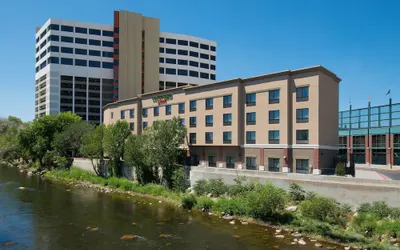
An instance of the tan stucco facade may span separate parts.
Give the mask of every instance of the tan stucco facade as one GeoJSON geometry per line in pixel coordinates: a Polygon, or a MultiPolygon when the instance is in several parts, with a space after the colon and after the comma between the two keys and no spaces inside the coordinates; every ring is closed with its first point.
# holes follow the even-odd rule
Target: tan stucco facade
{"type": "Polygon", "coordinates": [[[149,127],[156,120],[172,119],[175,115],[182,118],[187,129],[188,136],[183,146],[189,148],[189,155],[195,155],[200,164],[209,165],[209,159],[216,159],[217,167],[226,167],[227,156],[230,160],[235,160],[235,167],[262,170],[274,169],[285,172],[320,173],[323,169],[331,167],[338,148],[338,131],[337,127],[338,109],[339,78],[334,74],[321,66],[275,73],[243,79],[236,79],[200,86],[178,88],[141,95],[135,98],[109,104],[104,107],[104,124],[111,124],[121,118],[121,111],[125,111],[125,119],[130,123],[134,123],[133,133],[141,133],[145,121],[149,127]],[[173,98],[162,104],[153,101],[153,97],[158,97],[170,94],[173,98]],[[255,114],[255,120],[249,123],[246,118],[249,113],[255,114]],[[224,132],[231,132],[231,140],[227,141],[223,139],[224,132]],[[231,114],[231,123],[224,122],[224,114],[231,114]],[[190,111],[190,101],[196,101],[196,109],[190,111]],[[190,126],[190,117],[196,117],[196,126],[190,126]],[[212,100],[212,108],[206,108],[206,99],[212,100]],[[225,96],[231,96],[229,105],[224,105],[225,96]],[[213,135],[212,141],[206,141],[206,132],[213,135]],[[206,116],[212,116],[212,124],[206,124],[206,116]],[[189,142],[190,134],[195,134],[196,141],[189,142]],[[179,104],[184,105],[184,111],[179,113],[179,104]],[[275,111],[275,120],[270,117],[270,111],[275,111]],[[130,119],[130,111],[134,109],[135,116],[130,119]],[[269,138],[270,131],[274,131],[275,138],[269,138]],[[166,114],[166,110],[170,104],[171,114],[166,114]],[[298,108],[303,115],[297,118],[298,108]],[[158,109],[158,116],[154,116],[154,109],[158,109]],[[143,117],[143,111],[147,109],[147,117],[143,117]],[[246,102],[247,97],[252,101],[246,102]]]}
{"type": "Polygon", "coordinates": [[[159,75],[153,72],[158,72],[159,62],[159,52],[160,20],[156,18],[146,17],[140,14],[126,11],[119,11],[119,62],[118,73],[119,77],[118,92],[120,100],[124,100],[138,95],[144,93],[158,91],[159,75]]]}

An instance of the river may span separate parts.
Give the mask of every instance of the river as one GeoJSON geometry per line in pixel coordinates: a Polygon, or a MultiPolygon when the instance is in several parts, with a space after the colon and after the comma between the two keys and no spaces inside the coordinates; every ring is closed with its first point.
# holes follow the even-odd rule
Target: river
{"type": "MultiPolygon", "coordinates": [[[[156,200],[137,197],[127,197],[121,194],[108,194],[84,188],[71,188],[65,185],[52,183],[41,179],[37,176],[29,177],[23,174],[19,173],[18,169],[0,166],[0,249],[36,249],[40,250],[77,249],[191,249],[299,249],[298,245],[291,245],[292,239],[288,235],[283,239],[278,239],[274,237],[275,229],[253,225],[241,225],[238,220],[234,226],[227,221],[213,216],[203,215],[199,212],[189,212],[165,203],[160,203],[156,200]],[[135,239],[129,240],[120,239],[125,235],[135,235],[135,239]],[[26,187],[22,191],[19,187],[26,187]]],[[[313,242],[309,242],[302,249],[314,249],[313,242]]]]}

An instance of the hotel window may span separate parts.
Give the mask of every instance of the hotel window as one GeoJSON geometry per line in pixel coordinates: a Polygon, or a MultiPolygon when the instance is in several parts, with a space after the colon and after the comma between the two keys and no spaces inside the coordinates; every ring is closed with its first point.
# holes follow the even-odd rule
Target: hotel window
{"type": "Polygon", "coordinates": [[[223,143],[226,144],[231,144],[232,142],[232,132],[228,131],[224,131],[226,132],[223,132],[223,143]]]}
{"type": "Polygon", "coordinates": [[[213,98],[207,98],[206,101],[206,110],[210,110],[213,109],[213,98]]]}
{"type": "Polygon", "coordinates": [[[159,115],[159,107],[154,107],[153,109],[153,113],[154,117],[160,116],[159,115]]]}
{"type": "Polygon", "coordinates": [[[296,130],[296,143],[299,144],[308,144],[309,142],[309,131],[307,130],[296,130]]]}
{"type": "Polygon", "coordinates": [[[114,35],[113,31],[111,31],[103,30],[102,33],[103,36],[111,37],[115,36],[114,35]]]}
{"type": "Polygon", "coordinates": [[[87,64],[87,61],[85,60],[79,59],[75,59],[75,66],[85,66],[86,68],[87,64]]]}
{"type": "Polygon", "coordinates": [[[213,115],[206,115],[206,125],[205,123],[206,127],[212,127],[213,125],[213,115]]]}
{"type": "Polygon", "coordinates": [[[123,109],[120,113],[120,119],[125,119],[125,112],[123,109]]]}
{"type": "Polygon", "coordinates": [[[179,59],[178,60],[178,65],[188,65],[188,61],[187,60],[179,59]]]}
{"type": "Polygon", "coordinates": [[[257,166],[256,165],[256,157],[246,157],[246,169],[252,170],[256,170],[257,166]]]}
{"type": "Polygon", "coordinates": [[[134,131],[134,123],[132,122],[130,123],[129,124],[130,131],[134,131]]]}
{"type": "Polygon", "coordinates": [[[277,90],[273,90],[269,91],[269,104],[272,104],[279,103],[280,97],[280,91],[279,89],[277,90]]]}
{"type": "MultiPolygon", "coordinates": [[[[179,122],[180,126],[185,126],[185,119],[184,118],[180,118],[179,122]]],[[[182,142],[181,144],[183,144],[182,142]]]]}
{"type": "Polygon", "coordinates": [[[216,56],[212,55],[210,57],[211,60],[216,61],[216,56]]]}
{"type": "Polygon", "coordinates": [[[269,112],[269,124],[278,124],[280,119],[280,114],[279,110],[272,110],[270,111],[269,112]]]}
{"type": "Polygon", "coordinates": [[[246,94],[246,105],[249,106],[255,106],[256,104],[256,93],[252,93],[250,94],[246,94]]]}
{"type": "Polygon", "coordinates": [[[101,31],[96,29],[89,29],[89,34],[92,35],[101,35],[101,31]]]}
{"type": "Polygon", "coordinates": [[[309,99],[309,87],[307,86],[305,87],[300,87],[296,88],[296,100],[297,102],[308,101],[309,99]]]}
{"type": "Polygon", "coordinates": [[[167,54],[176,54],[176,49],[166,48],[166,50],[165,50],[167,54]]]}
{"type": "Polygon", "coordinates": [[[180,114],[184,114],[185,112],[185,103],[179,103],[178,106],[178,111],[179,109],[178,113],[180,114]]]}
{"type": "Polygon", "coordinates": [[[186,50],[180,50],[179,48],[178,53],[178,55],[188,55],[188,51],[186,50]]]}
{"type": "Polygon", "coordinates": [[[159,73],[162,74],[164,74],[164,68],[160,67],[159,69],[159,73]]]}
{"type": "Polygon", "coordinates": [[[189,65],[194,67],[198,67],[199,65],[199,63],[194,61],[189,61],[189,65]]]}
{"type": "Polygon", "coordinates": [[[95,50],[89,50],[89,55],[92,56],[99,56],[100,58],[101,54],[101,51],[95,50]]]}
{"type": "Polygon", "coordinates": [[[188,46],[188,41],[184,40],[178,40],[178,45],[187,46],[188,46]]]}
{"type": "Polygon", "coordinates": [[[61,25],[61,31],[72,32],[74,32],[74,28],[71,26],[61,25]]]}
{"type": "Polygon", "coordinates": [[[204,44],[200,44],[200,48],[205,50],[209,50],[209,45],[204,44]]]}
{"type": "Polygon", "coordinates": [[[53,30],[59,30],[59,25],[55,24],[50,24],[50,29],[53,30]]]}
{"type": "Polygon", "coordinates": [[[226,168],[234,168],[235,166],[235,157],[229,156],[227,156],[226,159],[226,168]]]}
{"type": "Polygon", "coordinates": [[[269,133],[269,138],[268,136],[269,142],[269,144],[279,144],[280,135],[279,130],[270,130],[269,133]]]}
{"type": "Polygon", "coordinates": [[[164,58],[160,57],[159,60],[160,63],[164,63],[164,58]]]}
{"type": "Polygon", "coordinates": [[[190,117],[189,120],[189,124],[191,128],[192,128],[196,127],[197,123],[197,121],[196,117],[190,117]]]}
{"type": "Polygon", "coordinates": [[[147,128],[148,126],[148,122],[144,122],[142,123],[143,125],[143,129],[147,128]]]}
{"type": "Polygon", "coordinates": [[[309,160],[307,159],[296,159],[296,173],[300,173],[307,174],[309,173],[309,160]]]}
{"type": "Polygon", "coordinates": [[[189,140],[190,144],[196,144],[196,133],[190,133],[189,136],[189,140]]]}
{"type": "Polygon", "coordinates": [[[167,44],[176,44],[176,39],[166,38],[165,41],[167,44]]]}
{"type": "Polygon", "coordinates": [[[228,108],[232,106],[232,95],[226,95],[228,96],[223,96],[223,106],[224,108],[228,108]]]}
{"type": "Polygon", "coordinates": [[[176,59],[170,58],[166,58],[165,61],[166,63],[171,64],[176,64],[176,59]]]}
{"type": "Polygon", "coordinates": [[[209,65],[205,63],[200,63],[200,68],[209,69],[209,65]]]}
{"type": "Polygon", "coordinates": [[[280,172],[280,159],[278,158],[268,158],[268,171],[275,172],[280,172]]]}
{"type": "Polygon", "coordinates": [[[216,156],[208,156],[208,166],[211,167],[216,167],[216,156]]]}
{"type": "Polygon", "coordinates": [[[171,105],[166,105],[165,108],[165,114],[167,115],[171,115],[171,105]]]}
{"type": "Polygon", "coordinates": [[[230,126],[232,123],[232,114],[230,113],[225,113],[227,114],[223,114],[223,125],[226,126],[230,126]]]}
{"type": "Polygon", "coordinates": [[[206,144],[212,144],[213,142],[213,132],[205,132],[205,138],[206,144]]]}
{"type": "Polygon", "coordinates": [[[200,53],[200,58],[205,59],[209,60],[207,59],[209,59],[209,55],[207,54],[200,53]]]}
{"type": "Polygon", "coordinates": [[[215,46],[211,46],[211,51],[216,51],[216,47],[215,46]]]}
{"type": "Polygon", "coordinates": [[[87,34],[87,28],[77,27],[75,27],[75,33],[78,33],[87,34]]]}
{"type": "Polygon", "coordinates": [[[75,38],[75,43],[80,44],[87,44],[87,39],[81,38],[75,38]]]}
{"type": "Polygon", "coordinates": [[[147,108],[143,108],[142,111],[142,115],[144,118],[148,117],[148,109],[147,108]]]}
{"type": "Polygon", "coordinates": [[[205,79],[209,79],[209,74],[208,73],[200,72],[200,78],[205,79]]]}
{"type": "Polygon", "coordinates": [[[198,78],[199,74],[197,71],[193,71],[191,70],[190,69],[189,74],[191,77],[195,77],[198,78]]]}
{"type": "Polygon", "coordinates": [[[190,110],[191,112],[196,111],[196,105],[197,107],[196,102],[196,100],[192,100],[194,101],[190,101],[190,110]]]}
{"type": "Polygon", "coordinates": [[[256,112],[248,112],[250,113],[246,113],[246,125],[255,125],[256,123],[256,112]]]}
{"type": "Polygon", "coordinates": [[[165,39],[162,37],[160,37],[159,40],[160,43],[164,43],[165,39]]]}
{"type": "Polygon", "coordinates": [[[134,118],[134,109],[132,109],[128,112],[130,112],[130,118],[134,118]]]}
{"type": "Polygon", "coordinates": [[[166,74],[175,75],[176,75],[176,69],[170,68],[166,68],[166,74]]]}
{"type": "Polygon", "coordinates": [[[162,47],[160,47],[159,50],[160,53],[164,53],[164,48],[162,47]]]}
{"type": "Polygon", "coordinates": [[[307,123],[309,120],[309,110],[308,108],[305,108],[301,109],[296,109],[296,122],[299,123],[307,123]]]}
{"type": "Polygon", "coordinates": [[[255,144],[256,142],[256,132],[254,131],[247,131],[246,134],[246,144],[255,144]]]}
{"type": "Polygon", "coordinates": [[[200,45],[196,42],[194,42],[190,41],[190,45],[191,47],[195,47],[198,48],[199,46],[200,45]]]}
{"type": "Polygon", "coordinates": [[[199,53],[197,52],[190,51],[189,55],[190,53],[190,56],[194,57],[198,57],[199,55],[199,53]]]}
{"type": "Polygon", "coordinates": [[[83,55],[87,55],[87,51],[88,50],[84,49],[75,48],[75,54],[83,55]]]}

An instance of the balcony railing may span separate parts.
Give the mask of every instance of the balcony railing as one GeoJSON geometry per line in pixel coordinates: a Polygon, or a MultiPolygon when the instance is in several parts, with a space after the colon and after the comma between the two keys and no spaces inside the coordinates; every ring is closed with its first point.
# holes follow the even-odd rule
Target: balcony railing
{"type": "Polygon", "coordinates": [[[269,144],[279,144],[279,139],[271,139],[270,141],[269,139],[269,144]]]}
{"type": "Polygon", "coordinates": [[[279,124],[279,119],[269,119],[269,124],[279,124]]]}
{"type": "Polygon", "coordinates": [[[213,140],[207,139],[206,140],[206,144],[212,144],[213,142],[213,140]]]}
{"type": "Polygon", "coordinates": [[[232,107],[232,104],[230,103],[224,103],[223,106],[223,108],[228,108],[232,107]]]}
{"type": "Polygon", "coordinates": [[[269,104],[274,104],[279,103],[279,99],[269,99],[269,104]]]}
{"type": "Polygon", "coordinates": [[[232,122],[230,121],[224,121],[223,124],[223,126],[231,126],[232,124],[232,122]]]}
{"type": "Polygon", "coordinates": [[[298,140],[297,138],[296,143],[297,144],[308,144],[309,142],[308,138],[307,140],[298,140]]]}
{"type": "Polygon", "coordinates": [[[255,144],[256,142],[255,138],[254,140],[250,139],[247,139],[246,142],[246,144],[255,144]]]}
{"type": "Polygon", "coordinates": [[[232,140],[228,140],[224,139],[223,142],[225,144],[231,144],[232,142],[232,140]]]}
{"type": "Polygon", "coordinates": [[[297,118],[296,121],[298,123],[308,123],[309,122],[309,118],[297,118]]]}

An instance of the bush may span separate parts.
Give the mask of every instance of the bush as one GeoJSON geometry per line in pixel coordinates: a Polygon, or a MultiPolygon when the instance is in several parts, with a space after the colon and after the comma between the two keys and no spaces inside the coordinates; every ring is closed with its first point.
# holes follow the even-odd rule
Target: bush
{"type": "Polygon", "coordinates": [[[340,215],[340,210],[338,205],[331,199],[317,196],[310,200],[306,200],[302,202],[299,207],[302,214],[306,217],[329,223],[340,223],[339,219],[340,215]]]}
{"type": "Polygon", "coordinates": [[[206,190],[208,194],[209,193],[210,193],[214,196],[220,196],[226,193],[228,188],[227,187],[227,186],[220,177],[219,179],[210,179],[208,182],[206,190]]]}
{"type": "Polygon", "coordinates": [[[67,169],[69,169],[71,167],[72,163],[72,159],[68,159],[64,156],[55,156],[54,159],[54,164],[56,168],[67,169]]]}
{"type": "Polygon", "coordinates": [[[214,202],[211,198],[203,196],[201,196],[197,198],[197,201],[196,208],[201,209],[203,209],[207,211],[212,209],[214,202]]]}
{"type": "MultiPolygon", "coordinates": [[[[358,213],[371,214],[372,214],[376,215],[378,219],[386,218],[390,216],[394,210],[393,209],[389,207],[387,203],[382,201],[378,201],[378,202],[369,203],[365,203],[361,204],[357,210],[358,213]]],[[[397,216],[399,215],[394,215],[397,216]]]]}
{"type": "Polygon", "coordinates": [[[191,195],[185,195],[182,199],[182,207],[189,210],[193,208],[197,203],[196,197],[194,195],[190,194],[191,195]]]}
{"type": "Polygon", "coordinates": [[[286,194],[284,190],[277,187],[271,184],[263,184],[265,185],[258,184],[253,191],[249,192],[245,197],[248,208],[249,214],[251,217],[259,219],[270,219],[279,212],[283,211],[285,204],[286,198],[286,194]]]}
{"type": "Polygon", "coordinates": [[[186,174],[185,173],[183,168],[179,168],[175,170],[172,177],[173,189],[176,191],[181,192],[185,192],[190,186],[190,182],[186,174]]]}
{"type": "Polygon", "coordinates": [[[235,179],[236,184],[227,186],[227,194],[232,197],[237,196],[242,196],[246,194],[248,192],[254,190],[255,186],[255,184],[253,183],[246,184],[242,182],[247,179],[240,177],[239,177],[235,179]]]}
{"type": "Polygon", "coordinates": [[[366,232],[370,232],[374,233],[376,231],[378,224],[378,220],[379,220],[377,216],[373,214],[359,214],[359,215],[355,217],[353,221],[353,225],[356,230],[357,231],[364,234],[366,232]]]}
{"type": "Polygon", "coordinates": [[[346,174],[345,164],[343,163],[337,163],[335,169],[335,175],[340,176],[345,176],[346,174]]]}
{"type": "Polygon", "coordinates": [[[291,183],[290,185],[289,192],[289,196],[291,200],[296,202],[300,202],[304,200],[305,200],[305,192],[301,187],[301,186],[296,183],[291,183]]]}
{"type": "Polygon", "coordinates": [[[381,222],[376,228],[376,232],[381,235],[381,234],[385,234],[391,237],[398,237],[400,234],[400,221],[384,221],[386,222],[381,222]]]}
{"type": "Polygon", "coordinates": [[[195,193],[195,194],[200,196],[202,195],[206,195],[207,190],[207,186],[208,182],[207,180],[202,179],[200,180],[199,180],[194,184],[193,189],[195,193]]]}
{"type": "Polygon", "coordinates": [[[228,199],[224,198],[220,198],[215,205],[215,210],[216,210],[222,213],[223,212],[231,215],[235,215],[239,216],[247,214],[247,210],[246,201],[241,198],[234,198],[228,199]]]}
{"type": "Polygon", "coordinates": [[[315,192],[311,191],[307,192],[306,192],[305,196],[305,200],[310,200],[317,196],[317,194],[315,192]]]}

